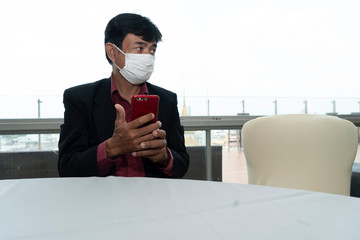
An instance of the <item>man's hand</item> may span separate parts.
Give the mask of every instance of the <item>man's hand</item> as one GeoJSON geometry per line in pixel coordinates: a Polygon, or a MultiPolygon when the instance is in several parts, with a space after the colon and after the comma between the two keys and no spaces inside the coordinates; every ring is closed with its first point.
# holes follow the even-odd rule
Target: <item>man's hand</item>
{"type": "Polygon", "coordinates": [[[150,121],[154,118],[154,114],[150,113],[136,119],[131,122],[127,123],[125,119],[125,112],[123,107],[119,104],[115,104],[116,112],[117,112],[116,116],[114,132],[111,138],[107,139],[106,148],[107,156],[110,158],[115,158],[121,155],[126,153],[130,153],[142,150],[141,143],[149,141],[154,140],[153,131],[158,130],[161,125],[160,122],[158,122],[139,128],[141,126],[146,123],[150,121]]]}
{"type": "MultiPolygon", "coordinates": [[[[167,149],[166,135],[165,131],[161,129],[157,129],[152,132],[153,139],[147,140],[140,143],[141,151],[133,152],[132,155],[138,157],[144,157],[148,158],[159,166],[165,168],[168,164],[170,160],[170,155],[167,149]]],[[[159,123],[161,128],[161,122],[156,122],[159,123]]]]}

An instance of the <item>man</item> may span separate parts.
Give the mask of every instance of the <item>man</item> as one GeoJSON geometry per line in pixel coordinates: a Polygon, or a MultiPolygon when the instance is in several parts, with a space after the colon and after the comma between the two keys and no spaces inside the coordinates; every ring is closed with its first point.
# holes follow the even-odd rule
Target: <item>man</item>
{"type": "Polygon", "coordinates": [[[149,19],[138,14],[120,14],[109,21],[105,31],[105,47],[107,59],[112,66],[112,73],[110,78],[104,79],[91,83],[78,86],[65,90],[63,100],[65,109],[64,122],[60,130],[58,171],[60,176],[66,177],[81,176],[106,176],[110,175],[136,177],[167,177],[180,178],[184,176],[188,168],[189,158],[184,143],[184,131],[179,119],[176,94],[147,82],[153,70],[154,58],[158,42],[161,41],[162,36],[159,30],[149,19]],[[138,94],[158,95],[160,97],[158,122],[143,126],[154,118],[154,114],[149,113],[130,122],[131,108],[131,97],[138,94]]]}

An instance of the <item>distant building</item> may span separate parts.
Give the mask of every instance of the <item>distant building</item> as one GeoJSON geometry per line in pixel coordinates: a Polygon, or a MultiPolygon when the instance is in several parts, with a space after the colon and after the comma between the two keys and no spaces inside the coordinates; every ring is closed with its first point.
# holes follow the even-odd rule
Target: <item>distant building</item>
{"type": "Polygon", "coordinates": [[[185,101],[185,94],[183,98],[183,103],[182,114],[180,115],[184,116],[187,116],[188,115],[185,101]]]}

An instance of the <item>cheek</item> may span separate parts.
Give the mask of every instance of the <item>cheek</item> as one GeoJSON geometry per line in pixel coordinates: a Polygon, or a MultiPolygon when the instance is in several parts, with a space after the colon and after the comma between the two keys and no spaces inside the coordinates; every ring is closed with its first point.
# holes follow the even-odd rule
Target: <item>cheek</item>
{"type": "Polygon", "coordinates": [[[121,68],[123,68],[125,65],[125,56],[122,54],[120,54],[116,60],[116,64],[121,68]]]}

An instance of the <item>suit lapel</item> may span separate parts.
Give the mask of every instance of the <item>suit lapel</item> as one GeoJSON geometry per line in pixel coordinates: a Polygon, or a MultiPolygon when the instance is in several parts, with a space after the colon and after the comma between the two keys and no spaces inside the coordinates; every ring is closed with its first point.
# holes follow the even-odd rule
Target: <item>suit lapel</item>
{"type": "MultiPolygon", "coordinates": [[[[147,87],[149,95],[160,95],[160,92],[155,90],[155,89],[152,84],[151,84],[147,82],[147,87]]],[[[161,96],[159,96],[160,98],[159,107],[158,116],[158,120],[162,121],[163,104],[165,104],[162,101],[161,96]]]]}
{"type": "Polygon", "coordinates": [[[114,129],[114,124],[116,116],[114,105],[111,98],[111,82],[110,78],[102,83],[99,87],[97,92],[95,93],[94,100],[93,115],[98,135],[99,141],[103,141],[111,137],[114,129]]]}

